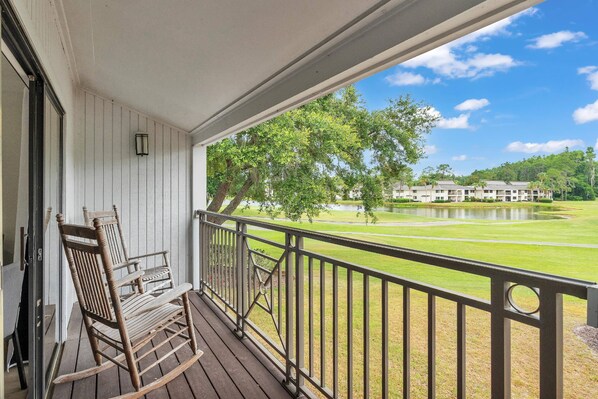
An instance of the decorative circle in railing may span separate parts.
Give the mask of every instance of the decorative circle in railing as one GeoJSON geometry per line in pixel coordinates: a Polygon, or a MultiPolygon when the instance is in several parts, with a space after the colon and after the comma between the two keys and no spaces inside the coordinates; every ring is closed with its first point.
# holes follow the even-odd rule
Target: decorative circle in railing
{"type": "Polygon", "coordinates": [[[506,294],[506,298],[511,307],[517,312],[521,314],[528,315],[533,315],[539,312],[540,308],[540,298],[539,289],[537,288],[519,284],[513,284],[507,289],[506,294]],[[525,305],[521,305],[522,300],[525,296],[525,291],[530,291],[534,294],[534,298],[531,306],[527,302],[525,305]]]}

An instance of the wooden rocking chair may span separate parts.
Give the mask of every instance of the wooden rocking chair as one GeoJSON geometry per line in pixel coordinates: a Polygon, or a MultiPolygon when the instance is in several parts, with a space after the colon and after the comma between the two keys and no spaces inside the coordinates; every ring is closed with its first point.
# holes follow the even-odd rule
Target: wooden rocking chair
{"type": "Polygon", "coordinates": [[[63,216],[59,213],[57,220],[70,270],[96,366],[89,369],[58,377],[54,380],[55,384],[70,382],[95,375],[115,365],[125,369],[129,374],[135,391],[118,397],[122,399],[137,398],[168,383],[194,364],[203,353],[197,347],[188,296],[188,291],[193,287],[187,283],[181,285],[156,297],[148,293],[143,293],[142,283],[143,271],[137,270],[116,281],[114,270],[125,266],[114,266],[106,231],[99,219],[93,219],[93,227],[65,224],[63,216]],[[150,369],[161,364],[165,359],[184,349],[189,344],[194,355],[160,378],[146,385],[141,386],[141,376],[150,369]],[[169,342],[173,349],[143,370],[139,361],[169,342]],[[135,282],[139,290],[126,298],[121,297],[118,292],[119,288],[135,282]],[[138,352],[154,339],[154,348],[148,347],[144,353],[138,352]],[[111,356],[112,347],[119,353],[116,357],[111,356]],[[182,299],[182,305],[172,302],[182,299]],[[102,365],[103,358],[110,360],[102,365]],[[106,345],[100,349],[100,342],[106,345]],[[162,341],[155,344],[162,337],[162,341]]]}
{"type": "Polygon", "coordinates": [[[129,272],[143,270],[144,274],[142,278],[144,286],[154,284],[150,287],[153,292],[159,292],[170,289],[175,287],[173,276],[169,261],[168,251],[163,251],[131,257],[129,256],[118,211],[116,205],[113,205],[113,210],[107,211],[90,211],[85,207],[83,207],[83,213],[86,226],[92,226],[92,221],[97,218],[102,222],[107,238],[113,264],[118,265],[127,265],[129,272]],[[141,260],[146,258],[161,257],[163,263],[158,266],[149,268],[141,268],[141,260]]]}

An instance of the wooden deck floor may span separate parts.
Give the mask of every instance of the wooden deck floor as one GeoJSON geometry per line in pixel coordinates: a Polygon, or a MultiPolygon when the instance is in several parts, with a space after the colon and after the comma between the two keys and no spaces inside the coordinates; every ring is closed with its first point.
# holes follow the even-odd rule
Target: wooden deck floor
{"type": "MultiPolygon", "coordinates": [[[[230,321],[216,311],[208,300],[204,300],[197,293],[192,293],[191,298],[195,328],[199,346],[204,353],[197,363],[180,376],[162,388],[154,391],[147,395],[147,399],[168,398],[220,398],[225,399],[248,398],[282,398],[291,397],[281,384],[283,375],[271,366],[267,362],[247,340],[240,340],[232,333],[230,321]]],[[[53,395],[54,399],[107,398],[133,391],[128,374],[123,370],[114,367],[96,376],[75,382],[55,386],[53,395]]],[[[59,375],[94,366],[85,330],[82,325],[80,312],[77,305],[69,324],[69,338],[65,345],[60,366],[59,375]]],[[[144,383],[161,376],[161,369],[158,366],[144,376],[144,383]]]]}

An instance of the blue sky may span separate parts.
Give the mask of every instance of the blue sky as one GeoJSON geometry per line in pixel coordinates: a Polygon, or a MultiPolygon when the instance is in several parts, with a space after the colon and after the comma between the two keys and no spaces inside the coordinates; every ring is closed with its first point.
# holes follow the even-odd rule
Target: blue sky
{"type": "Polygon", "coordinates": [[[499,22],[449,44],[356,83],[369,109],[385,107],[387,99],[406,94],[431,106],[442,116],[438,127],[428,136],[427,145],[428,157],[413,168],[418,172],[425,166],[449,163],[458,174],[468,174],[474,170],[497,166],[506,161],[515,161],[532,156],[560,152],[567,146],[573,149],[584,149],[588,146],[598,147],[598,0],[548,0],[534,8],[499,22]]]}

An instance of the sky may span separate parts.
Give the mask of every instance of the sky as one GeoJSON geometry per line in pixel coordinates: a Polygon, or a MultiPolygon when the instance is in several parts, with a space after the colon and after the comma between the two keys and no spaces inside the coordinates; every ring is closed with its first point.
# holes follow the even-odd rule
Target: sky
{"type": "Polygon", "coordinates": [[[548,0],[535,7],[496,23],[441,47],[360,81],[356,85],[369,109],[383,108],[389,99],[408,94],[414,99],[433,107],[440,119],[427,139],[426,152],[428,156],[413,168],[420,172],[424,167],[447,163],[460,175],[537,155],[562,152],[566,147],[585,150],[587,146],[598,147],[598,0],[548,0]]]}

